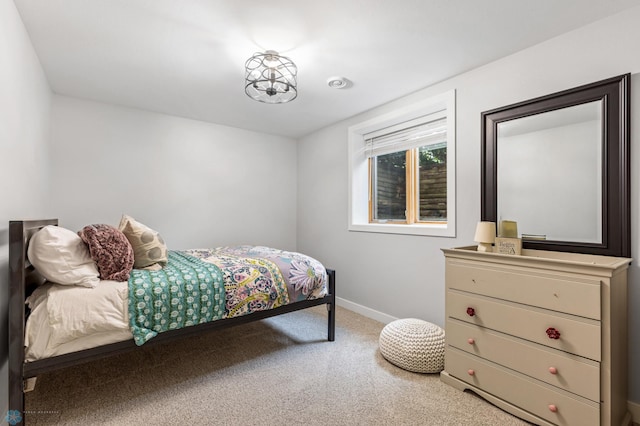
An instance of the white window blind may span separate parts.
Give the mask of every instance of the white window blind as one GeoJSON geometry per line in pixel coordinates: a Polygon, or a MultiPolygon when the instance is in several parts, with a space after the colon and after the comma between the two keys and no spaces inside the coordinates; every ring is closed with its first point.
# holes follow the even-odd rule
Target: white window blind
{"type": "Polygon", "coordinates": [[[443,117],[445,111],[425,116],[371,133],[364,135],[366,157],[373,157],[407,150],[424,146],[430,146],[433,148],[445,147],[447,140],[447,123],[446,116],[443,117]]]}

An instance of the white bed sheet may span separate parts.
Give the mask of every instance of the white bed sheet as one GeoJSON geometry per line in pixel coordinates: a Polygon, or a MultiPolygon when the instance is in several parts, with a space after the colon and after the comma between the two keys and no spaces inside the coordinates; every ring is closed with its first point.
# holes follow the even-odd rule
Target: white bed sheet
{"type": "Polygon", "coordinates": [[[31,313],[26,324],[25,339],[25,358],[27,362],[90,348],[106,344],[132,339],[133,337],[129,328],[128,309],[128,282],[104,281],[94,288],[75,286],[65,286],[49,283],[39,287],[27,300],[31,313]]]}

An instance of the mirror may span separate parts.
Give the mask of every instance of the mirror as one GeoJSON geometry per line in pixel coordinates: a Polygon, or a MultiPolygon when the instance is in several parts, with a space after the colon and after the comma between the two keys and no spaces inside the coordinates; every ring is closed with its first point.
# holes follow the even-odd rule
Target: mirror
{"type": "Polygon", "coordinates": [[[543,239],[595,243],[602,243],[602,129],[602,100],[583,104],[503,122],[497,124],[497,221],[517,218],[518,228],[524,237],[543,239]]]}
{"type": "Polygon", "coordinates": [[[523,247],[527,248],[630,257],[629,164],[629,74],[602,81],[482,113],[482,199],[481,220],[498,222],[502,220],[516,221],[523,240],[523,247]]]}

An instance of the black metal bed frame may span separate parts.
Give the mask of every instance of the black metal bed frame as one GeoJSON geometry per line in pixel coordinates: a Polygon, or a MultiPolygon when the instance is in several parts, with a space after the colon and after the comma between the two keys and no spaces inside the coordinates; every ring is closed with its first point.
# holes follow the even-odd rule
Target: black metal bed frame
{"type": "MultiPolygon", "coordinates": [[[[34,377],[40,374],[131,351],[138,348],[133,339],[39,360],[25,363],[24,343],[26,318],[28,314],[25,305],[25,300],[37,285],[45,281],[28,261],[26,254],[29,240],[33,234],[43,227],[49,225],[58,225],[58,219],[10,221],[9,234],[9,269],[10,273],[9,288],[9,314],[8,325],[9,347],[9,410],[18,410],[23,418],[19,424],[25,423],[24,396],[24,384],[26,379],[34,377]]],[[[161,333],[145,344],[145,347],[161,344],[197,334],[247,323],[315,306],[326,304],[328,312],[328,341],[335,341],[335,271],[327,268],[328,280],[328,294],[322,298],[296,302],[266,311],[261,311],[238,317],[224,319],[161,333]]]]}

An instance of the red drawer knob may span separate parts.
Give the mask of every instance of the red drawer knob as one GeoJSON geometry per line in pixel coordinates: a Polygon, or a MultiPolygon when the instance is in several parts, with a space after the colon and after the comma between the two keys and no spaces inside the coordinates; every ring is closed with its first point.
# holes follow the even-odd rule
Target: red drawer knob
{"type": "Polygon", "coordinates": [[[468,344],[472,345],[475,344],[475,340],[472,338],[470,338],[467,340],[468,344]]]}
{"type": "Polygon", "coordinates": [[[552,327],[551,327],[546,330],[546,333],[550,339],[556,339],[556,340],[560,338],[560,332],[556,329],[552,327]]]}
{"type": "Polygon", "coordinates": [[[469,369],[468,371],[468,375],[473,376],[475,375],[475,371],[473,369],[469,369]]]}
{"type": "Polygon", "coordinates": [[[475,314],[475,309],[471,307],[468,307],[466,311],[467,315],[471,316],[472,318],[475,314]]]}
{"type": "Polygon", "coordinates": [[[558,410],[557,406],[553,405],[555,404],[550,404],[548,407],[550,411],[556,413],[558,410]]]}
{"type": "Polygon", "coordinates": [[[554,375],[558,373],[557,369],[554,367],[549,367],[548,372],[549,370],[549,373],[554,375]]]}

